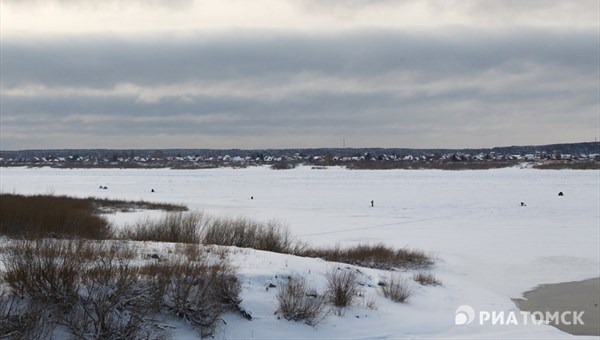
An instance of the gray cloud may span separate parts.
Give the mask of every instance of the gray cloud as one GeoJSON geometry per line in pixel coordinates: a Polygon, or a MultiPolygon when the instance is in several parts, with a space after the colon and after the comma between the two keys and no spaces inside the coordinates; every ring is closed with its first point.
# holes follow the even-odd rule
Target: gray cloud
{"type": "Polygon", "coordinates": [[[109,36],[79,36],[56,38],[2,41],[1,58],[0,147],[4,149],[54,147],[313,147],[335,145],[344,135],[357,146],[467,147],[576,141],[593,138],[597,132],[599,78],[597,41],[598,32],[586,30],[545,30],[520,28],[498,31],[455,29],[432,33],[385,30],[366,30],[316,35],[266,31],[247,31],[182,37],[172,36],[118,38],[109,36]]]}
{"type": "Polygon", "coordinates": [[[269,79],[306,72],[312,72],[347,77],[371,77],[395,71],[415,72],[419,77],[436,78],[458,73],[478,73],[495,68],[518,72],[520,67],[527,64],[558,65],[583,71],[593,66],[597,58],[597,31],[575,31],[567,33],[549,31],[515,30],[508,32],[475,32],[454,29],[441,34],[400,32],[396,31],[362,31],[340,34],[314,36],[307,34],[275,34],[267,32],[231,33],[184,39],[161,38],[140,40],[90,36],[58,39],[19,41],[5,40],[2,46],[2,87],[10,87],[31,83],[52,86],[76,86],[105,87],[120,83],[131,83],[151,85],[177,83],[186,81],[258,78],[269,79]]]}

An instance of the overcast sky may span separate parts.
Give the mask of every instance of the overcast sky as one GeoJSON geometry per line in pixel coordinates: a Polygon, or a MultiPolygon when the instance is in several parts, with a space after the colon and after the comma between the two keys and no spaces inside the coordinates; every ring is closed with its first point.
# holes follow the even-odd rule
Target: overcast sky
{"type": "Polygon", "coordinates": [[[249,148],[340,147],[344,138],[348,147],[483,147],[593,141],[600,133],[600,0],[395,0],[163,0],[0,0],[0,96],[0,150],[60,148],[249,148]]]}

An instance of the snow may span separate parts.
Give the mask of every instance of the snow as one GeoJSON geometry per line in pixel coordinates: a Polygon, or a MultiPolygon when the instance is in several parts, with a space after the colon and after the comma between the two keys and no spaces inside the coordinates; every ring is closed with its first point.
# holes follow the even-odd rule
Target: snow
{"type": "MultiPolygon", "coordinates": [[[[547,325],[454,325],[456,307],[467,304],[478,310],[518,311],[512,299],[541,284],[580,280],[599,276],[600,260],[599,209],[600,179],[598,171],[507,169],[472,171],[408,170],[350,170],[334,167],[323,170],[313,170],[308,167],[276,171],[263,166],[242,169],[171,170],[167,169],[96,169],[0,168],[0,190],[28,194],[48,193],[178,203],[219,216],[242,216],[265,220],[276,219],[288,224],[294,234],[315,245],[353,244],[359,242],[383,242],[390,245],[424,250],[438,259],[433,272],[444,284],[440,287],[422,287],[414,283],[415,293],[409,304],[395,304],[380,296],[376,288],[366,288],[366,299],[377,299],[378,309],[370,310],[361,302],[346,311],[344,316],[330,315],[314,328],[301,323],[280,320],[273,314],[276,308],[275,289],[266,290],[265,285],[292,273],[304,276],[321,292],[325,288],[324,273],[337,265],[317,259],[310,259],[246,249],[233,252],[232,257],[243,279],[243,305],[251,311],[255,319],[249,322],[234,314],[227,314],[219,335],[229,338],[279,338],[283,337],[356,338],[422,337],[491,338],[521,337],[562,338],[569,335],[547,325]],[[107,185],[109,190],[98,190],[99,185],[107,185]],[[566,196],[558,197],[559,190],[566,196]]],[[[114,224],[132,223],[145,214],[156,217],[156,212],[137,212],[108,216],[114,224]]],[[[366,281],[375,285],[387,272],[362,268],[366,281]]]]}

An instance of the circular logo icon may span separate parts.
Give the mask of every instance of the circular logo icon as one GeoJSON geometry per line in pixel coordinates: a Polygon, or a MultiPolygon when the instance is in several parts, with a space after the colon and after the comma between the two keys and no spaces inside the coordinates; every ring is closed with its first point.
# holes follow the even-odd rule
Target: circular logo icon
{"type": "Polygon", "coordinates": [[[461,305],[456,309],[455,316],[455,325],[464,325],[472,323],[475,317],[475,312],[474,310],[471,306],[467,305],[461,305]]]}

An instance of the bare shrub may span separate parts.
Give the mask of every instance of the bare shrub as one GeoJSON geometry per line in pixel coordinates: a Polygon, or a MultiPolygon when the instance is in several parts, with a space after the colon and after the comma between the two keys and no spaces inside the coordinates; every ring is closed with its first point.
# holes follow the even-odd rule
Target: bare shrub
{"type": "Polygon", "coordinates": [[[64,241],[43,239],[31,241],[17,241],[3,256],[3,262],[5,267],[4,278],[14,295],[27,296],[33,300],[47,302],[60,305],[65,308],[69,308],[77,297],[77,287],[80,278],[80,274],[84,269],[84,260],[79,256],[79,252],[87,252],[88,244],[83,241],[64,241]]]}
{"type": "Polygon", "coordinates": [[[355,299],[363,292],[357,281],[357,272],[353,269],[347,269],[337,268],[329,271],[326,275],[328,283],[327,297],[332,304],[337,307],[345,307],[350,306],[355,299]]]}
{"type": "Polygon", "coordinates": [[[3,318],[9,324],[16,319],[20,323],[22,328],[45,334],[52,325],[61,324],[74,336],[85,338],[148,338],[147,331],[151,326],[143,317],[148,309],[146,306],[149,302],[149,286],[143,282],[138,283],[137,269],[128,265],[127,251],[114,244],[110,247],[103,243],[78,240],[46,240],[16,241],[3,256],[5,271],[2,276],[12,293],[6,300],[20,296],[19,308],[14,308],[14,303],[10,304],[3,318]],[[32,324],[31,315],[37,322],[32,324]]]}
{"type": "Polygon", "coordinates": [[[433,260],[422,251],[406,249],[395,249],[380,243],[381,244],[360,244],[344,248],[337,246],[333,248],[306,248],[297,255],[322,258],[328,261],[341,262],[366,267],[389,270],[400,268],[404,269],[413,268],[425,268],[429,267],[433,264],[433,260]]]}
{"type": "Polygon", "coordinates": [[[71,334],[81,338],[114,338],[127,339],[148,338],[149,332],[154,331],[152,325],[144,318],[148,313],[151,293],[149,284],[142,282],[138,282],[138,269],[130,266],[129,260],[117,257],[118,252],[113,252],[110,256],[102,258],[92,267],[87,269],[82,275],[82,279],[79,288],[79,297],[71,310],[59,322],[66,327],[71,334]]]}
{"type": "Polygon", "coordinates": [[[226,310],[239,311],[241,285],[228,259],[210,256],[199,247],[183,246],[188,251],[175,258],[134,266],[129,255],[130,250],[116,242],[110,243],[69,240],[39,240],[35,241],[17,241],[6,250],[2,259],[5,272],[0,275],[0,287],[7,285],[10,293],[0,297],[0,325],[2,330],[10,331],[15,337],[36,338],[46,338],[53,326],[59,324],[76,338],[111,338],[144,339],[160,337],[162,333],[149,317],[155,314],[171,314],[186,320],[199,329],[202,336],[212,335],[217,321],[226,310]]]}
{"type": "Polygon", "coordinates": [[[200,234],[206,221],[203,212],[195,212],[169,212],[159,219],[155,220],[147,219],[139,221],[133,226],[120,233],[119,237],[123,239],[128,239],[140,241],[170,242],[187,243],[200,243],[200,234]]]}
{"type": "Polygon", "coordinates": [[[433,286],[442,285],[442,282],[435,277],[432,273],[426,272],[418,272],[420,273],[415,273],[413,276],[413,280],[425,286],[433,286]]]}
{"type": "Polygon", "coordinates": [[[383,294],[386,298],[390,299],[395,302],[404,303],[408,302],[412,294],[412,290],[410,286],[408,281],[397,274],[392,274],[389,279],[381,286],[383,294]]]}
{"type": "Polygon", "coordinates": [[[0,339],[37,339],[50,338],[53,328],[51,322],[48,322],[48,312],[43,305],[24,300],[16,296],[3,293],[0,293],[0,330],[3,330],[0,334],[0,339]]]}
{"type": "Polygon", "coordinates": [[[278,307],[277,313],[287,320],[302,321],[312,326],[316,325],[319,322],[327,315],[326,300],[324,296],[316,294],[309,294],[309,287],[304,277],[290,277],[286,282],[281,284],[277,295],[278,307]]]}
{"type": "Polygon", "coordinates": [[[170,314],[187,321],[194,326],[199,328],[202,336],[208,336],[213,334],[216,324],[224,311],[231,310],[239,310],[241,286],[235,275],[235,269],[226,261],[211,262],[207,257],[198,258],[198,261],[189,261],[183,257],[178,258],[152,264],[141,268],[142,277],[147,279],[151,288],[153,305],[155,310],[164,310],[170,314]]]}

